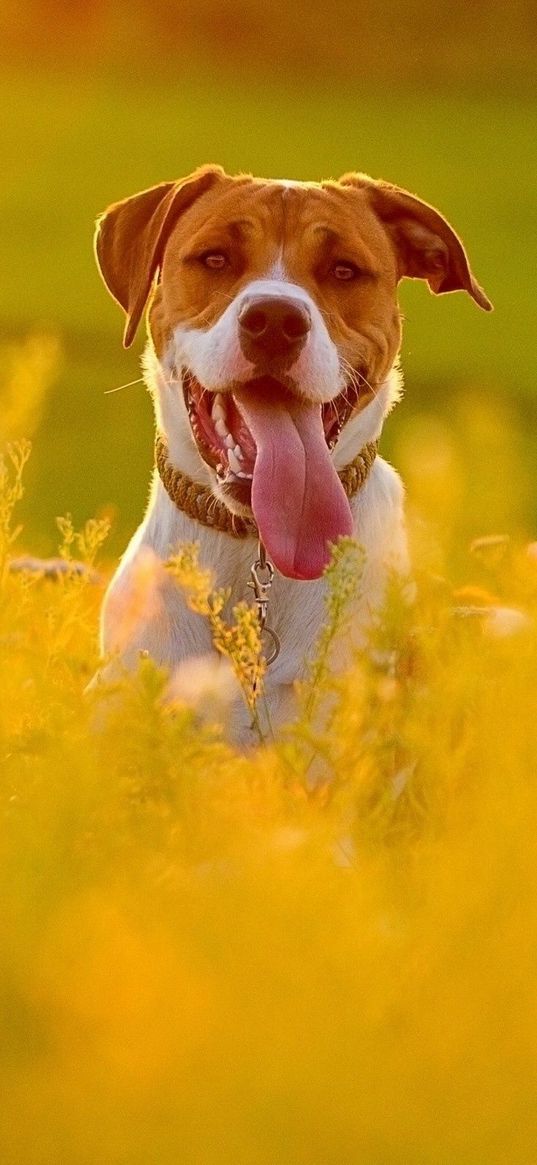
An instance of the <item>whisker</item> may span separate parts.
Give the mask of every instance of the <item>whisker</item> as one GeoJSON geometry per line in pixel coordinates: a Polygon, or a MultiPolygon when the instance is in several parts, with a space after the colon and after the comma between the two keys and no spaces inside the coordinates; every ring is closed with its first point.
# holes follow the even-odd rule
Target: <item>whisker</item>
{"type": "Polygon", "coordinates": [[[209,500],[207,507],[207,511],[208,517],[212,517],[217,508],[218,504],[218,498],[213,495],[209,500]]]}
{"type": "Polygon", "coordinates": [[[327,320],[337,320],[337,317],[336,313],[332,312],[327,309],[323,308],[319,305],[317,305],[322,316],[327,320]]]}
{"type": "Polygon", "coordinates": [[[340,362],[342,370],[346,378],[345,388],[349,387],[354,388],[358,388],[358,384],[357,371],[344,357],[340,357],[340,362]]]}
{"type": "Polygon", "coordinates": [[[378,393],[378,386],[373,386],[368,380],[363,373],[357,370],[357,375],[360,379],[360,383],[365,385],[373,394],[375,397],[378,393]]]}
{"type": "Polygon", "coordinates": [[[348,388],[353,387],[352,385],[345,384],[345,386],[341,392],[340,395],[345,406],[350,407],[351,403],[350,399],[347,393],[348,388]]]}
{"type": "Polygon", "coordinates": [[[140,378],[108,390],[104,390],[103,395],[107,395],[115,393],[121,391],[126,388],[139,384],[144,382],[144,378],[140,376],[140,378]]]}
{"type": "Polygon", "coordinates": [[[378,393],[378,387],[374,387],[360,370],[353,367],[345,357],[340,356],[340,361],[342,369],[347,376],[349,382],[352,387],[358,389],[362,385],[368,388],[375,397],[378,393]]]}
{"type": "Polygon", "coordinates": [[[163,370],[162,374],[165,383],[170,387],[174,384],[181,383],[182,381],[182,373],[175,369],[170,371],[169,376],[165,375],[163,370]]]}
{"type": "MultiPolygon", "coordinates": [[[[201,404],[205,397],[209,400],[209,398],[214,396],[214,394],[204,386],[201,386],[202,390],[199,397],[199,403],[201,404]]],[[[209,407],[208,411],[211,412],[211,405],[210,400],[209,402],[209,407]]]]}

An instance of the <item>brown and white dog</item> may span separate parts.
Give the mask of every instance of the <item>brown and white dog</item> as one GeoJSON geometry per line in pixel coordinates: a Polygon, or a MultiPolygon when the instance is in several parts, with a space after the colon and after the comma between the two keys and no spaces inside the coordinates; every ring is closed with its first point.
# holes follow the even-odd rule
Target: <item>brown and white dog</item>
{"type": "MultiPolygon", "coordinates": [[[[144,358],[146,377],[154,399],[158,431],[166,438],[169,462],[195,482],[205,486],[234,514],[253,519],[276,571],[269,620],[281,643],[280,655],[268,671],[266,685],[273,723],[288,715],[291,692],[316,639],[323,618],[323,573],[331,545],[340,535],[353,534],[366,552],[365,568],[354,623],[356,643],[382,603],[388,572],[408,573],[401,484],[395,470],[378,456],[361,491],[349,502],[337,475],[366,445],[379,437],[385,416],[401,393],[396,362],[402,337],[396,287],[403,276],[424,278],[435,294],[463,289],[486,311],[492,306],[471,273],[463,245],[446,220],[432,207],[396,186],[353,172],[336,181],[309,183],[227,175],[221,167],[208,165],[181,181],[164,183],[112,205],[97,222],[96,256],[106,286],[127,314],[124,346],[131,344],[148,300],[149,339],[144,358]]],[[[241,540],[197,522],[174,504],[156,473],[148,510],[109,587],[102,616],[102,652],[133,667],[142,650],[173,671],[187,659],[211,653],[210,632],[201,617],[191,612],[163,565],[180,542],[199,541],[201,562],[214,570],[218,586],[230,588],[232,605],[244,597],[256,546],[255,534],[241,540]],[[153,583],[147,606],[132,619],[132,607],[139,605],[139,578],[150,559],[153,583]]],[[[238,714],[235,736],[247,732],[247,716],[238,714]]]]}

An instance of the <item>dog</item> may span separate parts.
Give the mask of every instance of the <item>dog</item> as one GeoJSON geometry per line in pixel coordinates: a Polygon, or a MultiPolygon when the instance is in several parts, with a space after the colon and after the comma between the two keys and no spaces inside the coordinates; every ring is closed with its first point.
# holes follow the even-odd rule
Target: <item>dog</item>
{"type": "MultiPolygon", "coordinates": [[[[463,290],[485,311],[493,307],[473,275],[461,240],[437,210],[400,187],[353,172],[336,181],[303,182],[228,175],[219,165],[205,165],[183,180],[162,183],[113,205],[97,220],[95,255],[105,285],[126,314],[124,346],[131,345],[147,305],[148,341],[143,360],[145,376],[154,400],[157,431],[157,463],[147,512],[107,590],[102,613],[102,650],[105,657],[133,669],[142,653],[174,672],[189,659],[209,655],[214,650],[206,621],[192,611],[164,564],[180,543],[198,541],[202,566],[211,566],[218,587],[228,588],[230,606],[245,598],[260,539],[262,571],[275,570],[270,597],[270,625],[280,653],[267,670],[265,689],[273,725],[291,715],[294,684],[303,673],[323,622],[324,573],[333,543],[352,534],[364,549],[365,565],[353,616],[352,643],[360,645],[383,602],[389,575],[409,576],[402,484],[395,470],[375,452],[385,417],[400,396],[401,318],[397,300],[398,282],[405,277],[425,279],[434,294],[463,290]],[[147,574],[151,581],[145,593],[140,581],[147,574]]],[[[236,709],[233,736],[247,740],[250,728],[247,710],[236,709]]]]}

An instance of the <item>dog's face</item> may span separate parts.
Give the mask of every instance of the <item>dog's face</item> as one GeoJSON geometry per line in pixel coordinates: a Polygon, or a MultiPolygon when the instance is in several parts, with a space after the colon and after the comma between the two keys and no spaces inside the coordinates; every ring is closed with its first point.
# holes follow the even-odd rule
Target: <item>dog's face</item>
{"type": "Polygon", "coordinates": [[[106,284],[128,314],[125,342],[130,344],[158,273],[148,317],[153,347],[168,379],[182,391],[192,442],[213,476],[214,488],[234,512],[252,511],[277,566],[290,577],[317,577],[327,560],[327,542],[353,529],[349,508],[329,455],[349,419],[368,404],[395,362],[401,337],[396,285],[405,274],[425,278],[434,292],[464,289],[486,310],[491,306],[471,274],[461,242],[437,211],[399,189],[353,173],[336,182],[300,183],[227,176],[219,167],[206,167],[182,182],[164,184],[113,206],[99,222],[96,255],[106,284]],[[304,533],[312,527],[320,532],[316,538],[304,533]]]}

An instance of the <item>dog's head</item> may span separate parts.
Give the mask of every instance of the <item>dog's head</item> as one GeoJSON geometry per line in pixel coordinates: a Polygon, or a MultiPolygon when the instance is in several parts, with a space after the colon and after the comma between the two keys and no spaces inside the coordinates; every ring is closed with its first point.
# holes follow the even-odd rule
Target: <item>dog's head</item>
{"type": "Polygon", "coordinates": [[[151,294],[148,322],[153,346],[173,392],[182,392],[190,439],[210,472],[214,489],[234,512],[253,512],[268,549],[283,573],[297,578],[317,577],[326,562],[329,542],[352,529],[350,510],[329,454],[343,430],[372,400],[397,358],[401,335],[396,285],[403,276],[425,278],[434,294],[463,289],[486,311],[492,306],[472,275],[461,241],[438,211],[400,188],[354,173],[336,181],[306,183],[227,176],[220,167],[205,166],[183,181],[159,185],[112,206],[98,221],[95,252],[105,283],[127,314],[124,344],[130,345],[151,294]]]}

